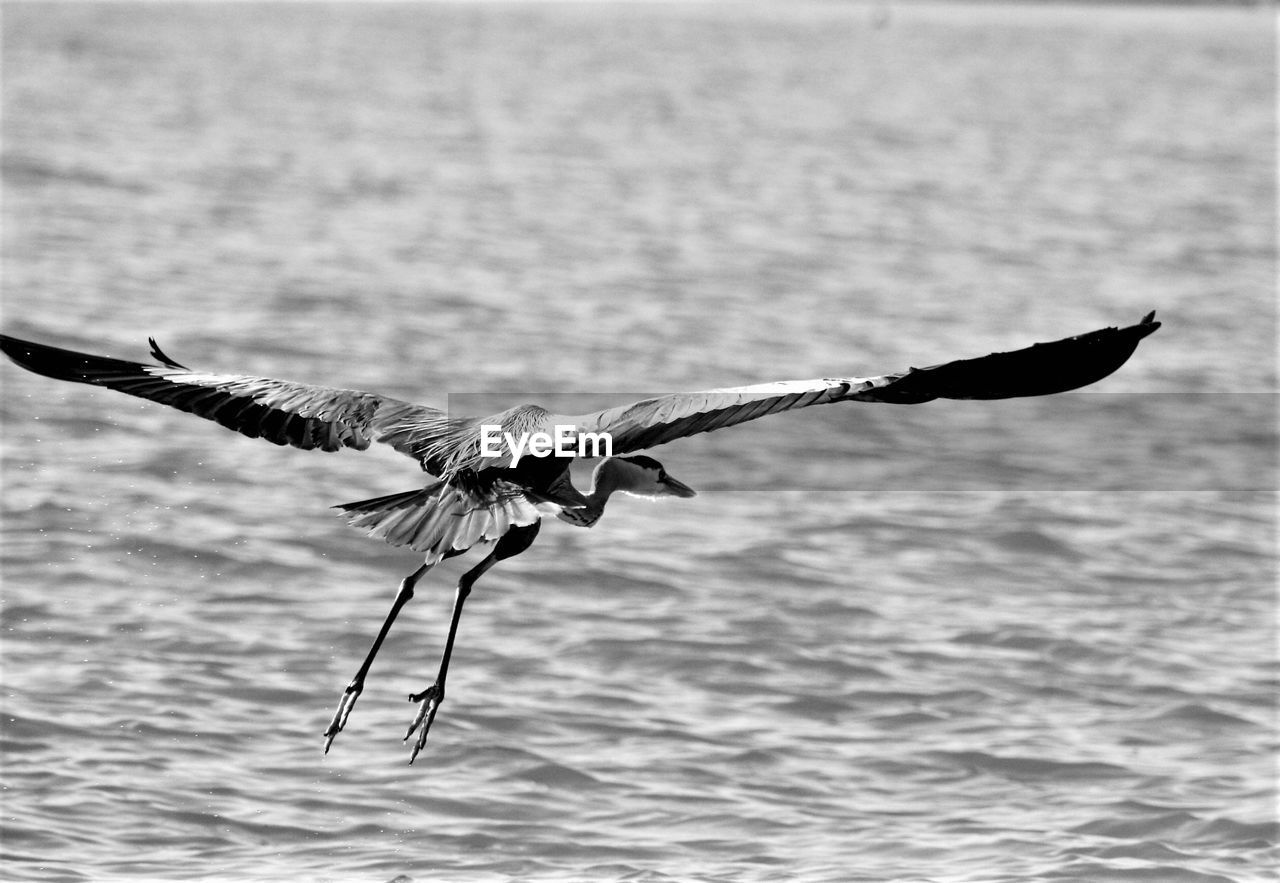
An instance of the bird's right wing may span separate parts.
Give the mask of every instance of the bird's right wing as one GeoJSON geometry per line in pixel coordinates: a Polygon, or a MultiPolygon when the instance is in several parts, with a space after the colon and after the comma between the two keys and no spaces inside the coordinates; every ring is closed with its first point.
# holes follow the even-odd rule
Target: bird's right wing
{"type": "Polygon", "coordinates": [[[213,421],[254,439],[260,437],[277,444],[317,450],[365,449],[373,442],[381,442],[419,460],[427,471],[434,471],[432,461],[422,453],[435,438],[451,433],[454,422],[443,411],[368,392],[323,387],[254,376],[200,373],[186,368],[166,356],[151,340],[152,354],[161,364],[145,364],[86,354],[0,335],[0,350],[25,369],[56,379],[101,386],[174,407],[213,421]]]}
{"type": "Polygon", "coordinates": [[[585,433],[610,434],[614,456],[642,450],[702,432],[709,432],[783,411],[836,402],[850,401],[916,404],[938,399],[994,399],[1045,395],[1071,390],[1096,382],[1118,369],[1132,354],[1140,341],[1160,327],[1152,312],[1136,324],[1123,328],[1113,327],[1026,348],[873,377],[829,378],[780,382],[663,396],[580,416],[551,418],[551,422],[574,425],[579,436],[585,433]]]}

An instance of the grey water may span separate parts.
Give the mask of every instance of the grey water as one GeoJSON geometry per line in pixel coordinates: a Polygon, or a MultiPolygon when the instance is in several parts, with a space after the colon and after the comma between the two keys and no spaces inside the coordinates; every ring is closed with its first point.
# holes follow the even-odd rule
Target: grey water
{"type": "Polygon", "coordinates": [[[552,521],[529,552],[489,573],[467,605],[444,707],[416,764],[400,739],[438,658],[458,566],[433,572],[398,621],[347,727],[326,757],[320,734],[415,556],[351,532],[328,506],[420,485],[416,465],[391,451],[305,453],[246,439],[174,410],[0,366],[2,470],[0,809],[4,880],[1267,881],[1277,870],[1275,21],[1274,10],[996,4],[10,3],[3,5],[3,331],[115,357],[145,358],[147,335],[191,367],[365,389],[431,404],[638,395],[793,378],[879,374],[1132,322],[1153,308],[1165,324],[1118,373],[1089,390],[1037,401],[816,408],[673,444],[652,453],[701,495],[662,503],[620,498],[591,532],[552,521]]]}

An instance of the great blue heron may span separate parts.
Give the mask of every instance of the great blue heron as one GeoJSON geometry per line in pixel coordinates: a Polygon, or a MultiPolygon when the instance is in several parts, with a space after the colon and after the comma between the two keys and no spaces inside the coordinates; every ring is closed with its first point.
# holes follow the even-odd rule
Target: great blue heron
{"type": "Polygon", "coordinates": [[[525,552],[537,535],[544,512],[585,528],[596,523],[612,493],[691,498],[695,491],[666,473],[661,464],[646,456],[624,456],[694,434],[716,430],[782,411],[844,401],[915,404],[937,399],[993,399],[1054,394],[1088,385],[1119,369],[1145,337],[1160,327],[1152,312],[1133,326],[1106,329],[1013,351],[873,377],[789,381],[662,396],[579,416],[555,415],[536,405],[523,405],[483,418],[454,416],[437,409],[366,392],[328,388],[266,378],[194,371],[172,360],[151,339],[151,355],[161,364],[147,364],[90,355],[0,335],[0,350],[24,368],[57,379],[103,386],[188,411],[247,435],[308,450],[364,449],[378,441],[414,458],[436,479],[423,488],[339,506],[352,524],[393,545],[406,546],[423,554],[425,563],[401,582],[390,610],[323,735],[326,752],[347,721],[375,657],[402,606],[413,597],[415,584],[437,563],[481,544],[491,545],[487,555],[459,579],[446,642],[435,682],[409,698],[419,704],[405,739],[417,732],[410,762],[419,754],[444,695],[447,671],[464,603],[476,580],[499,561],[525,552]],[[522,456],[487,444],[494,437],[528,438],[537,432],[567,440],[609,436],[612,454],[596,467],[588,494],[579,492],[570,481],[569,464],[576,454],[562,444],[555,456],[522,456]]]}

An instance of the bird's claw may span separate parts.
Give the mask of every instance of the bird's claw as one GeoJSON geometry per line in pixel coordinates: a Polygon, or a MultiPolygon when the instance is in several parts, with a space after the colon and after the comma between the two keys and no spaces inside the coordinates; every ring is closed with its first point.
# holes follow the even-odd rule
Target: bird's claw
{"type": "Polygon", "coordinates": [[[416,714],[403,739],[407,741],[416,729],[418,733],[409,761],[411,765],[425,745],[429,730],[444,696],[444,690],[439,684],[433,684],[422,692],[409,694],[409,700],[420,704],[416,714]]]}
{"type": "Polygon", "coordinates": [[[332,743],[337,734],[344,728],[350,713],[363,688],[363,684],[359,682],[353,682],[345,689],[338,708],[324,733],[324,753],[327,754],[332,743]]]}

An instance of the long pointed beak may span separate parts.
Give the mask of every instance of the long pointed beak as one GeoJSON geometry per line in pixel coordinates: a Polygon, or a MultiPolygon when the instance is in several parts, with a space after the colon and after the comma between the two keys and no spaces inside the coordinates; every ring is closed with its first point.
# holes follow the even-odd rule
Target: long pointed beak
{"type": "Polygon", "coordinates": [[[682,498],[690,498],[697,495],[693,489],[676,479],[668,475],[662,481],[663,485],[675,496],[682,498]]]}

